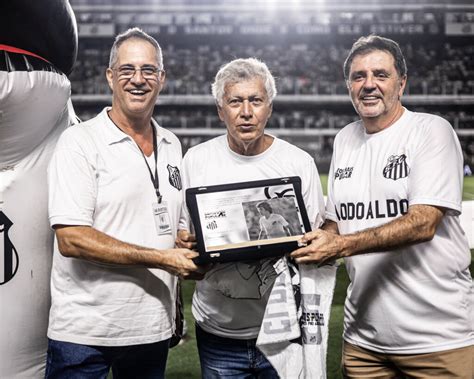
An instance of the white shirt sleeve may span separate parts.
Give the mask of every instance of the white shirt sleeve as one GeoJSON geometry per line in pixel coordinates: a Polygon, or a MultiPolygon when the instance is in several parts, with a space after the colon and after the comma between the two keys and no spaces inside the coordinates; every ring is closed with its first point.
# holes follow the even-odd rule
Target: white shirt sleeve
{"type": "Polygon", "coordinates": [[[71,129],[80,127],[82,126],[74,126],[67,130],[61,137],[54,152],[48,168],[49,210],[49,218],[51,226],[58,225],[83,225],[92,226],[97,192],[96,173],[96,168],[93,163],[89,161],[79,143],[78,134],[71,133],[71,129]]]}
{"type": "Polygon", "coordinates": [[[423,137],[418,144],[411,165],[411,171],[409,177],[409,205],[424,204],[444,207],[450,209],[455,214],[461,213],[462,195],[462,183],[463,179],[462,164],[462,154],[459,142],[450,124],[444,119],[437,117],[429,118],[430,125],[426,129],[426,133],[423,133],[423,137]]]}

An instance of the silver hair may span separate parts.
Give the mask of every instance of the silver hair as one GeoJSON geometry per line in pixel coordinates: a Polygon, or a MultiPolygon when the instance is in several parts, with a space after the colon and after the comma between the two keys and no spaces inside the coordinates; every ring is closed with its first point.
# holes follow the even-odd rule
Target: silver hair
{"type": "Polygon", "coordinates": [[[249,80],[258,77],[263,80],[270,105],[277,94],[275,83],[275,80],[265,63],[255,58],[247,58],[245,59],[236,59],[222,66],[217,73],[211,87],[213,96],[219,106],[222,106],[225,88],[229,84],[234,84],[243,81],[249,80]]]}
{"type": "Polygon", "coordinates": [[[115,40],[110,52],[109,64],[109,68],[111,68],[115,65],[117,61],[118,51],[119,47],[126,41],[130,39],[140,39],[144,40],[148,42],[154,46],[156,50],[156,57],[158,64],[158,69],[161,70],[163,69],[163,59],[161,47],[155,39],[146,33],[138,27],[134,27],[116,36],[115,40]]]}

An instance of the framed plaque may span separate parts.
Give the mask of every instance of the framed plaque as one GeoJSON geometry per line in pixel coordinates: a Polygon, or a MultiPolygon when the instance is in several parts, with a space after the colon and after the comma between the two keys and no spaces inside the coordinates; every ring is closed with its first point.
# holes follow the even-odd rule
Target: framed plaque
{"type": "Polygon", "coordinates": [[[283,255],[297,249],[297,240],[305,233],[311,230],[304,202],[301,193],[301,177],[286,177],[265,180],[189,188],[186,192],[186,201],[194,227],[199,255],[198,263],[219,262],[260,259],[266,257],[283,255]]]}

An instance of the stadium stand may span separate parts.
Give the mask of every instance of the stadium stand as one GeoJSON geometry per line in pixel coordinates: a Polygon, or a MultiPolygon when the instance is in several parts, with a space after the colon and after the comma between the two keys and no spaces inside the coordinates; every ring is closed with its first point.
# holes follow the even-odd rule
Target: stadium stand
{"type": "Polygon", "coordinates": [[[302,1],[297,4],[280,1],[266,2],[240,1],[237,13],[235,3],[230,1],[154,0],[140,0],[138,4],[129,0],[70,0],[77,17],[79,32],[79,55],[71,78],[74,105],[81,119],[88,119],[110,102],[110,94],[104,75],[108,62],[108,54],[115,34],[137,25],[157,38],[162,46],[168,83],[158,101],[155,117],[165,126],[174,130],[181,138],[185,148],[220,133],[222,126],[217,116],[214,103],[210,95],[210,84],[220,65],[236,57],[257,57],[265,61],[276,76],[279,95],[275,102],[274,113],[269,126],[272,132],[298,144],[319,159],[322,172],[326,170],[331,152],[331,139],[340,128],[357,118],[348,98],[342,72],[342,64],[352,43],[358,36],[376,33],[398,40],[407,59],[409,79],[404,102],[410,109],[439,114],[450,121],[460,137],[467,164],[474,166],[474,64],[472,58],[474,51],[474,5],[469,1],[418,1],[414,4],[396,4],[387,0],[341,1],[336,5],[302,1]]]}
{"type": "MultiPolygon", "coordinates": [[[[173,45],[165,45],[163,52],[168,73],[167,84],[164,94],[176,95],[197,94],[209,94],[210,82],[221,64],[235,57],[257,57],[269,63],[278,80],[278,89],[280,94],[300,95],[343,95],[347,93],[343,78],[341,64],[347,55],[348,47],[329,44],[269,45],[261,46],[228,45],[213,47],[209,44],[191,47],[178,48],[173,45]]],[[[454,46],[449,43],[428,46],[424,44],[416,45],[409,43],[401,46],[406,53],[410,78],[406,91],[406,95],[474,95],[474,61],[468,58],[474,56],[474,45],[454,46]]],[[[106,45],[99,48],[87,48],[80,50],[77,65],[72,77],[74,94],[108,94],[103,72],[108,62],[106,45]]]]}

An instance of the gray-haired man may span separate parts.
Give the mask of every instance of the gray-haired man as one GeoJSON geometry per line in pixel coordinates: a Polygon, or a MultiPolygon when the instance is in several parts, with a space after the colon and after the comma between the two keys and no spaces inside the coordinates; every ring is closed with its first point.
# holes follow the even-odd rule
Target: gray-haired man
{"type": "Polygon", "coordinates": [[[180,173],[181,147],[177,138],[170,132],[160,127],[152,118],[154,106],[165,79],[161,51],[157,41],[135,27],[118,36],[112,48],[106,76],[113,93],[112,107],[104,109],[98,116],[89,121],[70,128],[61,136],[49,168],[49,218],[56,232],[58,247],[54,254],[51,289],[52,297],[48,335],[49,342],[46,378],[105,378],[111,366],[115,378],[164,378],[169,341],[174,329],[176,276],[191,277],[198,269],[191,260],[197,253],[184,249],[173,249],[182,201],[180,173]]]}
{"type": "MultiPolygon", "coordinates": [[[[274,79],[266,65],[255,58],[234,60],[223,66],[217,74],[211,90],[216,100],[218,115],[226,127],[227,133],[190,149],[183,160],[183,188],[275,178],[285,176],[300,176],[304,200],[311,223],[319,223],[324,213],[324,202],[318,172],[311,156],[295,146],[266,133],[265,128],[272,111],[272,103],[276,93],[274,79]]],[[[251,377],[270,378],[278,377],[274,368],[256,347],[256,339],[259,332],[268,298],[276,276],[273,266],[275,259],[265,259],[260,261],[219,264],[206,274],[205,279],[197,284],[193,299],[193,314],[197,323],[196,334],[201,364],[202,376],[206,378],[222,377],[245,378],[251,377]]],[[[193,247],[194,236],[189,235],[190,225],[184,217],[180,222],[179,245],[185,247],[193,247]]]]}

